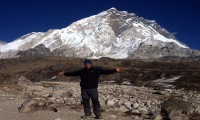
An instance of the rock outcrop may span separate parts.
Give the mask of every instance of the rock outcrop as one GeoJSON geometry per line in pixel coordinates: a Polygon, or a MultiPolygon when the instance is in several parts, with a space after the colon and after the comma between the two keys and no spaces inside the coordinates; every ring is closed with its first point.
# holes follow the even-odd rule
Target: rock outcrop
{"type": "Polygon", "coordinates": [[[29,49],[25,51],[20,51],[16,54],[19,55],[21,57],[40,57],[49,56],[53,56],[53,55],[49,48],[47,48],[42,44],[39,45],[31,49],[29,49]]]}

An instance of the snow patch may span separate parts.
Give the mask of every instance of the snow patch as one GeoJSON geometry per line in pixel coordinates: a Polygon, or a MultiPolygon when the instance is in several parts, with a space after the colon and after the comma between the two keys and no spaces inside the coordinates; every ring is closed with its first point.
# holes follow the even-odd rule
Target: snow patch
{"type": "Polygon", "coordinates": [[[157,86],[159,86],[167,88],[173,88],[175,87],[171,84],[174,82],[182,77],[183,76],[177,76],[169,78],[164,78],[158,79],[152,82],[156,83],[157,86]]]}
{"type": "Polygon", "coordinates": [[[183,48],[190,48],[186,46],[173,39],[170,39],[163,36],[158,33],[159,34],[154,35],[154,39],[159,40],[163,42],[172,42],[183,48]]]}

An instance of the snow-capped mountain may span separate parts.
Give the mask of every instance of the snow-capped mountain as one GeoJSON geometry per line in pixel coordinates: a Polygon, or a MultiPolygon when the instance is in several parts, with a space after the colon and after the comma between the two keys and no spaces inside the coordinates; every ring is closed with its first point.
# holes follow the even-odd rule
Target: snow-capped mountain
{"type": "Polygon", "coordinates": [[[69,26],[65,28],[58,30],[50,30],[46,32],[35,32],[25,35],[10,43],[0,46],[0,58],[7,58],[19,56],[23,53],[28,52],[33,51],[34,47],[43,44],[47,48],[55,55],[70,57],[83,57],[98,58],[102,57],[121,58],[136,58],[149,59],[160,58],[166,56],[179,56],[183,57],[200,55],[200,52],[192,50],[188,47],[177,40],[174,35],[169,32],[163,28],[154,21],[145,19],[140,17],[133,13],[129,13],[125,11],[119,11],[115,8],[111,8],[96,15],[82,19],[73,23],[69,26]],[[25,51],[20,53],[19,51],[25,51]]]}

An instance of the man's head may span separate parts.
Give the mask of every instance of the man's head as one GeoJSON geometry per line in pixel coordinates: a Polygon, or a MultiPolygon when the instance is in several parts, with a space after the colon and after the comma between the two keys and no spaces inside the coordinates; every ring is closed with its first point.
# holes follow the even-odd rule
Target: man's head
{"type": "Polygon", "coordinates": [[[85,60],[84,61],[84,67],[89,68],[93,67],[92,66],[92,61],[87,59],[85,60]]]}

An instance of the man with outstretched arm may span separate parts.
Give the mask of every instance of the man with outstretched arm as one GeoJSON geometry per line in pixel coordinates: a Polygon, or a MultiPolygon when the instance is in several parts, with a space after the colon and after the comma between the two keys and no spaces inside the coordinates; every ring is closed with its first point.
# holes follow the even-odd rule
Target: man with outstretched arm
{"type": "Polygon", "coordinates": [[[103,74],[111,74],[122,71],[122,68],[120,67],[115,68],[117,69],[105,69],[94,67],[92,65],[92,61],[87,59],[87,60],[84,61],[84,68],[77,71],[71,72],[63,72],[65,71],[59,72],[59,75],[70,76],[80,76],[81,81],[80,83],[81,89],[81,93],[83,104],[85,116],[82,116],[83,119],[91,118],[91,110],[90,103],[90,99],[92,100],[93,108],[93,112],[95,115],[97,120],[98,119],[102,119],[100,106],[98,94],[98,89],[99,76],[103,74]]]}

